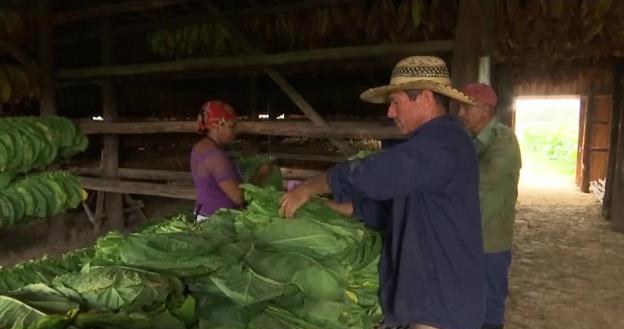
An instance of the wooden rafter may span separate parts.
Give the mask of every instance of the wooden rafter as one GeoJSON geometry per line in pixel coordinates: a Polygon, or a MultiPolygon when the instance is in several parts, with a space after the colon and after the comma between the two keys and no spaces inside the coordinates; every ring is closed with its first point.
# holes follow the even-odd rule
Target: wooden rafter
{"type": "MultiPolygon", "coordinates": [[[[292,13],[309,10],[316,8],[328,6],[363,2],[366,0],[305,0],[297,2],[245,8],[237,10],[224,11],[225,15],[232,18],[241,18],[253,16],[272,15],[277,15],[285,13],[292,13]]],[[[152,31],[158,29],[173,28],[190,24],[202,23],[212,18],[210,14],[204,13],[195,13],[191,14],[144,23],[121,26],[114,28],[113,33],[123,35],[130,33],[135,33],[152,31]]],[[[58,39],[56,44],[66,44],[99,37],[98,30],[85,30],[75,34],[58,39]]]]}
{"type": "Polygon", "coordinates": [[[402,44],[388,44],[371,46],[351,47],[342,47],[273,54],[266,54],[229,57],[198,58],[176,61],[168,61],[156,63],[91,67],[76,69],[60,69],[56,71],[55,77],[62,80],[77,79],[92,79],[116,76],[132,76],[149,74],[183,72],[197,70],[219,70],[249,68],[260,68],[269,66],[293,64],[320,61],[386,56],[398,56],[420,54],[431,54],[448,52],[452,50],[453,40],[441,40],[425,42],[402,44]]]}
{"type": "Polygon", "coordinates": [[[0,40],[0,50],[1,50],[7,53],[28,70],[36,74],[37,77],[39,77],[41,73],[39,66],[35,60],[31,58],[25,53],[18,48],[5,41],[0,40]]]}
{"type": "Polygon", "coordinates": [[[134,1],[112,4],[65,12],[56,12],[52,18],[52,25],[58,25],[93,18],[111,16],[128,13],[148,11],[188,3],[196,0],[137,0],[134,1]]]}

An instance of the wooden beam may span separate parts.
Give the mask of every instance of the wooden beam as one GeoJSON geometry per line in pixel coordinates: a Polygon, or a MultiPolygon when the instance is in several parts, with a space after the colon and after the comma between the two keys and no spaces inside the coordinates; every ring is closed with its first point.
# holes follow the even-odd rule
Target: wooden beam
{"type": "MultiPolygon", "coordinates": [[[[396,127],[383,125],[376,123],[354,122],[330,122],[327,127],[319,127],[307,122],[297,121],[239,121],[235,130],[239,134],[254,134],[274,136],[283,136],[317,138],[326,138],[331,137],[336,138],[363,139],[367,138],[374,139],[387,139],[404,138],[396,127]]],[[[195,121],[177,121],[137,122],[102,122],[88,121],[78,123],[82,133],[89,135],[94,134],[139,134],[172,133],[195,133],[195,121]]]]}
{"type": "MultiPolygon", "coordinates": [[[[365,0],[305,0],[292,3],[285,3],[273,5],[248,7],[247,8],[225,11],[224,14],[231,18],[240,19],[252,16],[269,16],[287,13],[294,13],[327,6],[334,6],[355,3],[367,2],[365,0]]],[[[185,15],[178,17],[163,19],[159,19],[149,22],[115,27],[113,31],[114,34],[123,35],[145,32],[161,29],[168,29],[193,24],[202,23],[212,19],[212,15],[205,13],[192,13],[194,14],[185,15]]],[[[99,38],[99,31],[95,30],[85,30],[58,39],[56,45],[62,45],[81,41],[86,39],[99,38]]]]}
{"type": "Polygon", "coordinates": [[[418,43],[396,44],[387,44],[370,46],[350,47],[341,47],[272,54],[251,55],[231,57],[219,57],[188,59],[184,60],[142,64],[104,66],[75,69],[60,69],[56,71],[55,78],[64,80],[77,79],[93,79],[105,77],[118,77],[180,72],[199,70],[219,70],[249,68],[254,68],[320,61],[339,60],[353,58],[361,58],[385,56],[397,56],[421,54],[434,54],[452,51],[454,41],[448,40],[440,40],[418,43]]]}
{"type": "Polygon", "coordinates": [[[98,178],[78,177],[79,182],[84,189],[91,190],[102,191],[111,193],[115,193],[119,195],[124,194],[133,194],[157,196],[174,198],[191,200],[195,200],[196,196],[195,187],[190,187],[180,186],[169,184],[150,183],[138,182],[131,182],[116,180],[98,178]]]}
{"type": "Polygon", "coordinates": [[[140,12],[159,9],[167,7],[189,3],[195,0],[137,0],[135,1],[129,1],[120,3],[112,4],[65,12],[59,12],[54,15],[52,21],[53,25],[59,25],[92,18],[103,17],[135,12],[140,12]]]}
{"type": "MultiPolygon", "coordinates": [[[[192,184],[192,177],[190,172],[186,171],[159,170],[130,168],[119,168],[119,177],[125,179],[156,181],[166,181],[187,182],[192,184]]],[[[305,179],[316,176],[321,173],[320,171],[285,168],[280,168],[284,179],[305,179]]],[[[77,167],[70,170],[77,175],[90,176],[94,176],[98,177],[102,175],[102,168],[98,167],[77,167]]]]}
{"type": "Polygon", "coordinates": [[[314,154],[302,154],[290,153],[274,152],[269,153],[260,154],[283,160],[291,160],[310,161],[325,162],[336,163],[347,160],[347,157],[343,155],[336,155],[314,154]]]}
{"type": "MultiPolygon", "coordinates": [[[[271,152],[267,153],[259,153],[256,155],[270,157],[275,159],[286,160],[314,161],[323,162],[330,162],[335,163],[347,160],[347,157],[343,155],[314,154],[289,153],[278,152],[271,152]]],[[[235,151],[231,151],[227,153],[229,153],[232,157],[237,158],[245,155],[248,153],[244,153],[235,151]]]]}

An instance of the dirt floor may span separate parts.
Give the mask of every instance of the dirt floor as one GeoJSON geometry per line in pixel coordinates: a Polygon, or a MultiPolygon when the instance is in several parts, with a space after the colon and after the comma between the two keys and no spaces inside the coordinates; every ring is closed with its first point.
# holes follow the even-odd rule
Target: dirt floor
{"type": "Polygon", "coordinates": [[[567,329],[624,328],[624,234],[612,232],[609,222],[600,217],[600,206],[594,195],[574,192],[569,189],[551,189],[523,187],[520,192],[515,229],[515,239],[510,280],[510,293],[506,328],[512,329],[531,328],[567,329]]]}
{"type": "MultiPolygon", "coordinates": [[[[612,232],[609,223],[599,216],[599,204],[592,194],[584,194],[566,189],[523,188],[520,194],[515,232],[514,255],[510,280],[510,294],[506,329],[565,329],[624,328],[624,238],[624,234],[612,232]]],[[[0,231],[0,265],[10,265],[25,259],[40,257],[45,254],[59,254],[65,251],[93,244],[97,237],[90,232],[88,219],[78,211],[68,222],[74,229],[69,232],[70,242],[60,245],[45,245],[46,221],[40,221],[9,231],[0,231]]],[[[191,206],[188,202],[154,198],[150,199],[142,198],[148,205],[146,212],[149,217],[158,217],[176,213],[191,206]]]]}

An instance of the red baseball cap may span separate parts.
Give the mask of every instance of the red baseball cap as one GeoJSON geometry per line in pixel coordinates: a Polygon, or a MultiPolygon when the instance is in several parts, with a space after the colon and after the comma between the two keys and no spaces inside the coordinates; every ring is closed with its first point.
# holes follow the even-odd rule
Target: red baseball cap
{"type": "Polygon", "coordinates": [[[482,83],[472,83],[465,86],[462,92],[476,101],[489,106],[495,107],[497,103],[497,96],[495,92],[492,87],[486,84],[482,83]]]}

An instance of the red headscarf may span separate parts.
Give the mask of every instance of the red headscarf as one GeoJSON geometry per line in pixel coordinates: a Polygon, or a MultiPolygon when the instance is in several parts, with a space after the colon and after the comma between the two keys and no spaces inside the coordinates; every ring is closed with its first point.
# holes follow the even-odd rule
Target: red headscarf
{"type": "Polygon", "coordinates": [[[197,132],[204,135],[209,130],[221,126],[226,122],[236,120],[237,115],[234,109],[228,104],[219,100],[213,100],[207,102],[203,105],[197,118],[197,132]]]}

